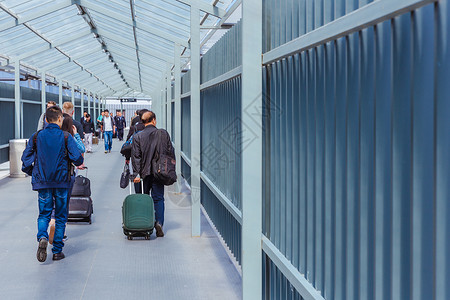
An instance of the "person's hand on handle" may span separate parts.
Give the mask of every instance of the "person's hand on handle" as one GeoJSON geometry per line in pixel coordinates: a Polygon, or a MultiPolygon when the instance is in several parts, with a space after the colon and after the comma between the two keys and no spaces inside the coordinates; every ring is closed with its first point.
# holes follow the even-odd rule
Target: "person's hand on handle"
{"type": "Polygon", "coordinates": [[[77,132],[77,130],[75,125],[72,125],[74,136],[77,132]]]}
{"type": "Polygon", "coordinates": [[[140,177],[136,177],[134,180],[134,183],[140,183],[141,180],[140,177]]]}

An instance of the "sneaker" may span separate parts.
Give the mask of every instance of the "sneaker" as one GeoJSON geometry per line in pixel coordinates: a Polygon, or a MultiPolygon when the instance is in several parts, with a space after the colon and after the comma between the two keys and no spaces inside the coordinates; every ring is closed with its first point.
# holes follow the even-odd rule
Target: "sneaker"
{"type": "Polygon", "coordinates": [[[156,232],[156,236],[159,237],[164,237],[164,233],[162,227],[162,225],[158,222],[156,222],[155,226],[156,232]]]}
{"type": "Polygon", "coordinates": [[[40,239],[39,242],[37,253],[37,260],[40,262],[45,262],[47,257],[47,248],[48,242],[47,238],[44,237],[40,239]]]}
{"type": "Polygon", "coordinates": [[[67,235],[64,235],[63,239],[61,240],[64,242],[66,242],[68,239],[67,235]]]}
{"type": "Polygon", "coordinates": [[[105,154],[109,152],[105,150],[105,154]]]}
{"type": "Polygon", "coordinates": [[[53,244],[54,235],[55,231],[55,224],[51,224],[50,226],[49,237],[49,243],[52,244],[53,244]]]}
{"type": "Polygon", "coordinates": [[[111,153],[111,150],[109,150],[109,153],[111,153]]]}
{"type": "Polygon", "coordinates": [[[61,253],[55,253],[53,254],[53,258],[52,258],[54,261],[61,260],[65,258],[65,256],[63,252],[59,252],[61,253]]]}

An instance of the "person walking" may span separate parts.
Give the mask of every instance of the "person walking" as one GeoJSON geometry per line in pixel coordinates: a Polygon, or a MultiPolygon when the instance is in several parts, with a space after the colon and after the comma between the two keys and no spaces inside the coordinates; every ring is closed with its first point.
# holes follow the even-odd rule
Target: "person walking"
{"type": "Polygon", "coordinates": [[[38,243],[37,258],[39,262],[44,262],[47,257],[48,233],[48,227],[54,203],[55,209],[56,226],[52,251],[53,253],[53,260],[60,260],[66,257],[62,251],[64,246],[63,237],[67,219],[67,203],[68,191],[70,187],[71,175],[71,164],[78,166],[83,163],[83,157],[77,147],[76,142],[72,136],[68,133],[64,133],[61,129],[63,122],[63,114],[60,108],[56,106],[52,106],[46,110],[46,119],[49,124],[44,130],[34,133],[29,140],[27,146],[22,155],[22,170],[32,177],[32,186],[33,190],[38,191],[38,198],[39,210],[37,239],[38,243]]]}
{"type": "MultiPolygon", "coordinates": [[[[73,124],[73,118],[67,114],[63,114],[63,122],[61,127],[61,131],[69,133],[72,137],[73,136],[76,142],[78,150],[83,154],[85,151],[85,147],[76,128],[73,124]]],[[[55,229],[55,210],[53,209],[49,225],[50,227],[49,236],[48,240],[50,244],[53,244],[55,229]]],[[[75,180],[77,170],[75,170],[71,177],[68,195],[67,200],[67,209],[69,209],[70,198],[75,180]]],[[[67,241],[67,237],[64,233],[63,242],[67,241]]]]}
{"type": "MultiPolygon", "coordinates": [[[[146,112],[150,112],[149,111],[148,109],[144,109],[136,111],[137,115],[137,119],[135,119],[135,125],[130,126],[130,129],[126,140],[129,141],[132,137],[135,134],[143,130],[145,127],[141,120],[141,116],[146,112]]],[[[134,183],[135,194],[136,193],[142,193],[141,184],[139,183],[134,183]]],[[[125,159],[125,164],[129,164],[131,158],[131,154],[130,152],[130,156],[126,156],[125,159]]]]}
{"type": "Polygon", "coordinates": [[[85,121],[83,124],[83,131],[85,138],[84,140],[86,148],[86,152],[88,153],[92,153],[92,142],[93,134],[95,131],[94,125],[91,119],[91,118],[90,114],[87,114],[86,117],[85,121]]]}
{"type": "MultiPolygon", "coordinates": [[[[72,117],[73,117],[74,111],[74,106],[72,102],[71,102],[68,101],[63,103],[63,113],[67,114],[72,117]]],[[[74,119],[73,122],[79,134],[81,139],[83,140],[84,139],[83,128],[82,124],[78,121],[74,119]]]]}
{"type": "MultiPolygon", "coordinates": [[[[45,113],[42,113],[39,119],[37,127],[37,131],[44,129],[48,124],[45,117],[45,113]]],[[[52,106],[56,106],[57,105],[56,102],[52,101],[48,101],[47,104],[47,109],[52,106]]]]}
{"type": "Polygon", "coordinates": [[[105,153],[110,153],[112,148],[112,138],[116,128],[114,121],[114,119],[109,115],[109,111],[105,109],[103,119],[103,125],[102,129],[104,136],[105,153]]]}
{"type": "Polygon", "coordinates": [[[121,112],[119,110],[114,118],[117,130],[117,136],[120,142],[121,141],[123,140],[124,130],[126,126],[126,121],[121,112]]]}
{"type": "Polygon", "coordinates": [[[132,148],[132,158],[131,156],[133,172],[132,178],[135,184],[143,180],[143,193],[150,194],[151,189],[151,197],[153,198],[155,211],[155,221],[156,237],[164,237],[163,227],[164,223],[164,212],[165,208],[164,201],[164,184],[155,180],[152,174],[152,161],[154,158],[157,147],[160,143],[171,144],[170,137],[166,130],[156,129],[156,117],[153,111],[148,111],[143,114],[141,118],[145,128],[133,137],[132,148]],[[161,137],[162,140],[157,140],[152,134],[158,130],[163,131],[161,137]]]}
{"type": "Polygon", "coordinates": [[[85,111],[84,110],[82,118],[80,119],[80,123],[83,124],[83,123],[86,119],[86,115],[89,114],[85,111]]]}

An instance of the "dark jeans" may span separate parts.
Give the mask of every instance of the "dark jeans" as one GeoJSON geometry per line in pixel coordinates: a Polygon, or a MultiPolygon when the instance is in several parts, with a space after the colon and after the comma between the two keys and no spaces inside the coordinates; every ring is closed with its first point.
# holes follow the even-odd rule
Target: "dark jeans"
{"type": "Polygon", "coordinates": [[[117,135],[119,140],[121,141],[123,140],[124,130],[123,128],[117,128],[117,135]]]}
{"type": "Polygon", "coordinates": [[[39,197],[39,206],[38,229],[37,240],[43,237],[49,238],[47,231],[53,208],[53,204],[55,204],[55,232],[52,252],[57,253],[61,252],[64,245],[63,240],[67,217],[67,201],[68,189],[60,188],[54,188],[52,189],[42,189],[38,191],[39,197]]]}
{"type": "Polygon", "coordinates": [[[113,132],[111,131],[105,131],[104,134],[104,139],[105,151],[110,151],[112,148],[112,140],[113,132]]]}
{"type": "MultiPolygon", "coordinates": [[[[148,176],[144,178],[143,183],[144,189],[144,193],[150,195],[150,189],[151,191],[151,196],[153,200],[154,204],[155,214],[155,220],[162,225],[164,224],[164,212],[165,208],[164,199],[164,185],[159,183],[155,183],[152,176],[148,176]]],[[[136,193],[142,193],[141,188],[141,183],[135,183],[135,189],[136,193]]]]}

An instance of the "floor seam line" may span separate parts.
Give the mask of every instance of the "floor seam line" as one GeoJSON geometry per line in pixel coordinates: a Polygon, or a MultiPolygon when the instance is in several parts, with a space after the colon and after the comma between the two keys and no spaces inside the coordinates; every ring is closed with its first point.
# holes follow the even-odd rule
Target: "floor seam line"
{"type": "Polygon", "coordinates": [[[98,252],[98,248],[95,252],[94,258],[93,258],[90,270],[89,271],[85,284],[81,295],[80,300],[82,300],[87,286],[88,282],[89,279],[93,268],[94,262],[98,252]]]}

